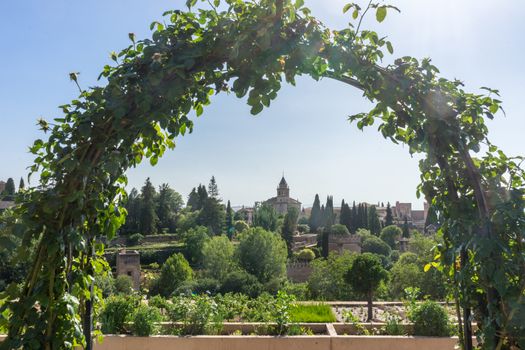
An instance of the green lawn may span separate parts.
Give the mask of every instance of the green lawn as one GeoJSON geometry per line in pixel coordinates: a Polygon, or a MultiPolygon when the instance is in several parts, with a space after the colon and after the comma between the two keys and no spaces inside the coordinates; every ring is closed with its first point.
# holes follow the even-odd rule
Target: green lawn
{"type": "Polygon", "coordinates": [[[305,323],[313,323],[336,322],[336,318],[332,311],[331,307],[329,305],[321,304],[300,304],[293,308],[291,314],[292,322],[305,323]]]}

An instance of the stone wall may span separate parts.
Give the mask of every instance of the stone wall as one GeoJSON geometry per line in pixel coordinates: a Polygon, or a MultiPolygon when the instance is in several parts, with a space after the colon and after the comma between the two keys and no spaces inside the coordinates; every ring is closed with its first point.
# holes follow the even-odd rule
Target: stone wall
{"type": "Polygon", "coordinates": [[[116,272],[117,276],[121,275],[125,275],[129,276],[132,280],[133,284],[133,288],[138,291],[140,288],[140,275],[141,277],[140,269],[140,254],[136,251],[130,251],[122,250],[117,254],[116,265],[116,272]]]}
{"type": "MultiPolygon", "coordinates": [[[[147,244],[164,243],[176,241],[178,236],[175,234],[160,234],[158,235],[147,235],[142,239],[141,244],[147,244]]],[[[110,241],[108,245],[109,247],[120,246],[125,246],[127,243],[128,236],[119,236],[110,241]]]]}
{"type": "Polygon", "coordinates": [[[297,283],[301,283],[306,282],[311,274],[312,270],[310,263],[306,262],[292,262],[287,264],[286,268],[287,270],[287,276],[290,281],[297,283]]]}
{"type": "Polygon", "coordinates": [[[328,247],[330,252],[335,251],[341,254],[345,251],[349,251],[352,252],[361,253],[361,237],[357,235],[342,235],[342,236],[331,234],[329,237],[329,242],[328,247]]]}

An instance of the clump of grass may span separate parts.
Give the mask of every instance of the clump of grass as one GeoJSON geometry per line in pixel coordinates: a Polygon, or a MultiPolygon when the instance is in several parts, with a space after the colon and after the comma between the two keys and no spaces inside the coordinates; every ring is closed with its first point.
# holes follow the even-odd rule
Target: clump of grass
{"type": "Polygon", "coordinates": [[[299,323],[327,323],[336,322],[336,318],[330,306],[325,304],[297,304],[291,311],[291,316],[292,322],[299,323]]]}

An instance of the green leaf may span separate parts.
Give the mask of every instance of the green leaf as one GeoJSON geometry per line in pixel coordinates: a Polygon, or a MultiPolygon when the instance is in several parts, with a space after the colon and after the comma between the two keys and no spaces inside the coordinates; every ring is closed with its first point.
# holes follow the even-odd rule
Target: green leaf
{"type": "Polygon", "coordinates": [[[387,12],[387,10],[385,6],[380,6],[382,7],[378,7],[376,11],[376,17],[377,21],[381,23],[385,19],[387,12]]]}
{"type": "Polygon", "coordinates": [[[196,108],[195,107],[196,113],[196,115],[199,116],[203,114],[203,108],[202,104],[198,104],[196,108]]]}
{"type": "Polygon", "coordinates": [[[263,109],[263,104],[259,102],[259,103],[253,106],[250,111],[252,115],[256,115],[262,111],[263,109]]]}
{"type": "Polygon", "coordinates": [[[354,10],[352,15],[353,19],[357,19],[359,15],[359,11],[356,9],[354,10]]]}
{"type": "Polygon", "coordinates": [[[343,8],[343,13],[345,13],[349,11],[349,9],[353,7],[355,5],[351,3],[348,4],[346,4],[343,8]]]}
{"type": "Polygon", "coordinates": [[[294,5],[296,9],[301,9],[299,8],[303,7],[304,3],[304,0],[296,0],[295,5],[294,5]]]}
{"type": "Polygon", "coordinates": [[[392,45],[391,42],[387,41],[386,43],[387,49],[391,55],[392,53],[393,55],[394,50],[392,45]]]}

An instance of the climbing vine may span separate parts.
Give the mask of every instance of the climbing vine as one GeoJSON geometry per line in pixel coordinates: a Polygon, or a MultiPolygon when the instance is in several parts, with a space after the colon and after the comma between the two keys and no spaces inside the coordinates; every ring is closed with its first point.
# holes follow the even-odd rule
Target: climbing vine
{"type": "MultiPolygon", "coordinates": [[[[361,29],[362,18],[369,11],[381,22],[394,7],[371,2],[364,8],[352,3],[343,8],[355,23],[342,30],[329,30],[312,16],[301,0],[209,1],[202,7],[194,8],[198,0],[188,0],[188,11],[167,11],[162,22],[152,23],[153,38],[139,41],[130,33],[131,45],[112,57],[116,64],[105,66],[100,76],[106,85],[83,90],[76,74],[70,76],[80,89],[79,98],[61,107],[64,115],[50,122],[40,121],[40,128],[50,135],[47,140],[37,140],[31,148],[35,161],[31,171],[40,173],[40,185],[24,193],[10,217],[5,220],[13,237],[23,241],[17,248],[18,259],[32,258],[33,263],[22,289],[13,284],[1,297],[0,326],[8,325],[9,335],[0,347],[11,349],[60,349],[84,346],[91,327],[91,304],[97,305],[99,294],[92,287],[94,274],[107,270],[99,237],[113,237],[127,215],[121,204],[126,198],[126,170],[147,158],[153,166],[167,149],[175,148],[175,138],[193,130],[190,112],[200,116],[214,94],[229,91],[246,98],[253,115],[270,106],[284,81],[295,85],[295,76],[307,74],[316,79],[331,78],[361,90],[375,106],[368,112],[349,117],[362,129],[377,122],[382,135],[396,143],[407,144],[410,152],[425,155],[420,162],[421,180],[418,190],[440,215],[445,243],[436,249],[436,267],[447,271],[454,285],[458,308],[463,310],[462,346],[470,348],[471,322],[478,321],[478,340],[485,349],[518,347],[525,348],[525,257],[523,248],[525,232],[525,175],[520,166],[521,158],[509,158],[487,139],[486,118],[492,119],[501,108],[497,90],[486,89],[486,95],[465,92],[460,81],[441,78],[429,59],[399,58],[389,65],[381,65],[384,55],[393,53],[393,45],[373,31],[361,29]]],[[[0,241],[5,247],[11,243],[5,234],[0,241]]]]}

